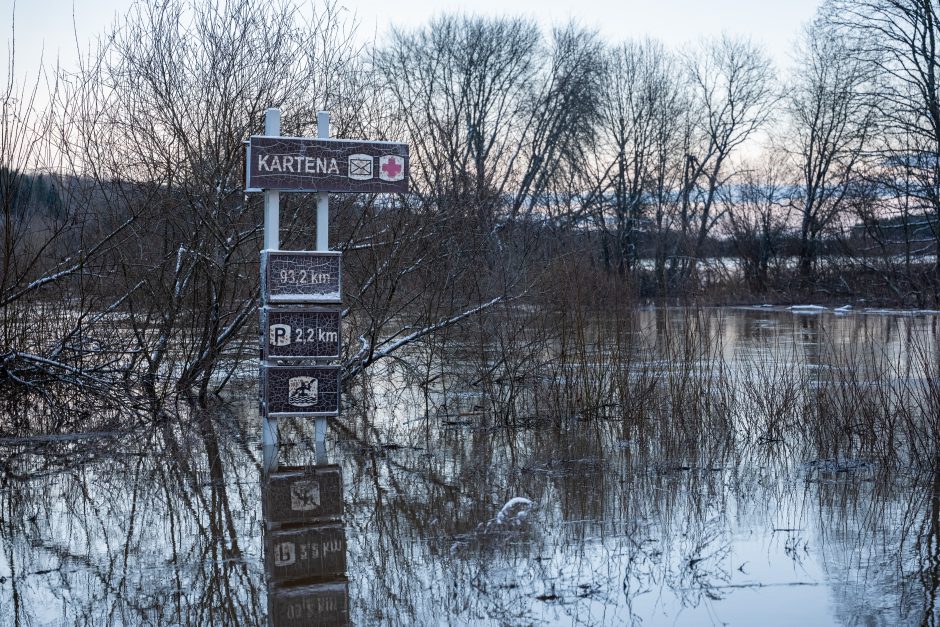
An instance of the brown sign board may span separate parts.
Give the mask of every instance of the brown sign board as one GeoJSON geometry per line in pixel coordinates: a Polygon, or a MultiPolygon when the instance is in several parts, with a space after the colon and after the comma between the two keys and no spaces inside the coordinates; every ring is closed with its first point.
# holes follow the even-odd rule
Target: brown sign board
{"type": "Polygon", "coordinates": [[[337,359],[340,355],[340,333],[341,313],[338,308],[298,307],[276,306],[261,308],[261,334],[262,358],[268,360],[327,359],[337,359]]]}
{"type": "Polygon", "coordinates": [[[267,531],[265,538],[265,559],[267,572],[270,582],[287,582],[315,578],[342,576],[346,573],[346,542],[344,526],[340,523],[334,522],[311,526],[286,528],[267,531]]]}
{"type": "Polygon", "coordinates": [[[253,136],[248,139],[246,150],[246,173],[245,192],[265,190],[303,192],[407,193],[409,170],[408,145],[401,143],[360,140],[321,139],[301,137],[253,136]]]}
{"type": "Polygon", "coordinates": [[[341,378],[340,366],[282,366],[263,363],[261,369],[262,404],[268,418],[339,416],[341,378]]]}
{"type": "Polygon", "coordinates": [[[339,465],[320,465],[316,466],[297,467],[281,466],[278,470],[267,475],[263,487],[263,514],[266,525],[297,524],[310,524],[315,522],[339,518],[343,512],[343,491],[341,470],[339,465]]]}
{"type": "Polygon", "coordinates": [[[261,284],[262,301],[267,304],[308,303],[341,303],[341,252],[285,251],[266,250],[261,253],[261,284]]]}
{"type": "Polygon", "coordinates": [[[269,620],[271,627],[337,627],[350,625],[348,580],[343,579],[329,582],[287,587],[269,586],[268,593],[268,606],[269,620]]]}

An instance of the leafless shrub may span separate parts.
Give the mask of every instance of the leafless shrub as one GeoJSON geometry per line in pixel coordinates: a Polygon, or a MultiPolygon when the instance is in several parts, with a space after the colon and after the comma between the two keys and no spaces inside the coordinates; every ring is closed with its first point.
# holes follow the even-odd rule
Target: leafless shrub
{"type": "Polygon", "coordinates": [[[872,71],[852,52],[851,47],[838,33],[821,22],[817,22],[804,33],[798,79],[789,94],[787,103],[792,127],[787,139],[793,142],[792,153],[797,164],[799,197],[795,199],[796,211],[800,217],[799,238],[799,271],[801,279],[805,284],[811,283],[818,241],[825,230],[835,222],[858,191],[855,181],[862,162],[863,153],[874,130],[874,110],[863,92],[872,71]]]}
{"type": "MultiPolygon", "coordinates": [[[[147,394],[155,400],[174,390],[197,389],[203,399],[226,382],[238,360],[223,362],[224,353],[237,345],[253,322],[257,299],[257,254],[260,238],[260,204],[242,193],[242,140],[259,130],[264,109],[275,105],[287,110],[284,133],[301,134],[313,127],[317,109],[330,109],[344,99],[356,51],[350,38],[350,25],[342,22],[335,4],[308,13],[290,3],[265,4],[249,0],[207,5],[177,0],[172,2],[138,2],[71,77],[61,99],[75,124],[59,131],[71,170],[93,177],[96,192],[107,204],[109,216],[135,215],[131,241],[114,258],[124,285],[138,286],[123,303],[132,357],[128,369],[140,374],[147,394]]],[[[296,230],[296,221],[285,224],[287,232],[296,230]]],[[[351,124],[337,115],[339,125],[351,124]]]]}

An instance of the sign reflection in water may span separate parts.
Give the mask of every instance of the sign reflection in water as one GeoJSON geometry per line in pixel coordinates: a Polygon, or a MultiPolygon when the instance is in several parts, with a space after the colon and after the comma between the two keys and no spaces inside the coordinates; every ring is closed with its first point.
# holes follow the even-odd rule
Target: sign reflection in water
{"type": "Polygon", "coordinates": [[[283,467],[264,476],[262,482],[265,569],[267,583],[269,624],[275,627],[297,625],[350,625],[346,555],[347,551],[343,513],[341,468],[335,464],[298,467],[283,467]]]}

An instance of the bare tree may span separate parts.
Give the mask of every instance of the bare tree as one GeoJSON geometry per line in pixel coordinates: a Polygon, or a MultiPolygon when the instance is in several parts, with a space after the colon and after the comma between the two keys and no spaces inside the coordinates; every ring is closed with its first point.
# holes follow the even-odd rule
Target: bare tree
{"type": "Polygon", "coordinates": [[[804,287],[812,284],[820,234],[838,217],[851,193],[863,152],[872,129],[873,114],[862,89],[867,80],[867,68],[839,36],[820,21],[807,28],[803,38],[799,68],[795,83],[788,92],[787,105],[791,126],[789,146],[799,173],[799,197],[794,199],[795,207],[800,217],[799,238],[799,271],[804,287]]]}
{"type": "Polygon", "coordinates": [[[763,292],[769,287],[771,271],[783,255],[782,245],[788,229],[791,210],[790,201],[790,177],[784,157],[771,155],[765,160],[761,160],[756,167],[745,167],[735,178],[734,182],[721,191],[721,203],[728,208],[726,226],[732,247],[741,265],[742,276],[751,288],[758,292],[763,292]]]}
{"type": "Polygon", "coordinates": [[[414,31],[392,30],[390,44],[376,52],[375,63],[407,131],[413,154],[415,190],[426,204],[435,206],[474,205],[481,211],[492,211],[507,176],[507,156],[517,152],[524,121],[523,104],[530,94],[540,63],[541,37],[536,24],[520,19],[495,19],[443,16],[433,20],[428,26],[414,31]]]}
{"type": "Polygon", "coordinates": [[[678,203],[678,225],[681,236],[681,256],[673,257],[673,274],[681,285],[689,285],[697,275],[697,265],[702,257],[708,235],[724,213],[716,205],[719,190],[729,178],[729,162],[733,152],[754,136],[771,114],[776,100],[771,62],[760,49],[748,41],[723,37],[707,43],[686,54],[692,104],[688,119],[682,181],[678,203]]]}
{"type": "Polygon", "coordinates": [[[881,158],[889,162],[906,164],[904,179],[917,181],[915,185],[907,186],[907,192],[928,210],[932,217],[926,225],[932,235],[934,246],[934,299],[940,298],[940,205],[940,7],[934,3],[911,0],[829,0],[822,8],[824,19],[839,28],[852,45],[852,55],[865,61],[878,80],[871,90],[873,103],[885,128],[881,158]]]}
{"type": "Polygon", "coordinates": [[[882,133],[873,136],[869,157],[847,207],[855,222],[849,230],[844,249],[851,255],[860,276],[872,279],[866,287],[870,289],[879,285],[886,288],[899,303],[925,307],[932,305],[934,275],[929,260],[935,250],[936,239],[934,231],[936,219],[933,208],[921,193],[926,154],[923,150],[923,137],[896,132],[889,137],[882,133]]]}
{"type": "Polygon", "coordinates": [[[555,30],[549,46],[534,23],[525,20],[443,16],[421,30],[393,31],[390,44],[374,52],[375,76],[387,104],[394,114],[383,119],[387,128],[398,128],[411,147],[413,196],[367,206],[346,247],[351,285],[349,319],[359,332],[354,339],[359,348],[346,358],[348,377],[403,348],[521,295],[533,283],[531,255],[541,232],[536,224],[573,196],[565,185],[577,171],[577,164],[594,130],[601,67],[597,35],[571,26],[555,30]]]}
{"type": "Polygon", "coordinates": [[[533,209],[543,207],[542,197],[551,186],[557,172],[565,167],[576,169],[583,167],[589,151],[584,148],[593,143],[596,135],[596,124],[600,116],[603,73],[603,47],[596,33],[585,30],[572,23],[552,31],[550,67],[543,72],[541,84],[535,98],[526,104],[527,123],[522,134],[522,163],[519,171],[521,175],[511,205],[511,218],[523,208],[526,216],[531,216],[533,209]]]}
{"type": "Polygon", "coordinates": [[[508,209],[510,217],[536,206],[560,161],[593,131],[600,75],[599,42],[595,34],[570,26],[555,31],[551,45],[547,47],[536,24],[525,19],[442,16],[416,31],[393,31],[390,44],[376,52],[375,64],[403,122],[414,156],[414,190],[428,206],[472,209],[488,219],[501,209],[508,209]]]}
{"type": "Polygon", "coordinates": [[[134,217],[129,215],[119,224],[107,225],[98,220],[94,208],[77,191],[78,181],[62,174],[60,155],[53,148],[52,133],[61,112],[49,104],[60,90],[53,71],[42,69],[33,78],[18,76],[11,51],[0,95],[0,312],[0,385],[32,393],[44,403],[43,424],[21,425],[30,428],[58,429],[75,416],[68,408],[68,396],[81,391],[90,398],[109,396],[120,377],[121,365],[115,335],[105,322],[123,298],[109,299],[95,289],[112,266],[107,258],[134,217]]]}
{"type": "Polygon", "coordinates": [[[686,88],[674,58],[659,43],[647,40],[639,43],[627,43],[610,50],[607,55],[607,69],[597,152],[594,156],[600,171],[597,181],[597,202],[601,208],[597,225],[605,234],[612,229],[615,246],[612,256],[604,239],[605,267],[611,267],[611,255],[620,274],[633,268],[639,258],[638,241],[641,233],[664,233],[667,199],[678,182],[674,176],[682,126],[675,123],[687,108],[685,100],[686,88]]]}

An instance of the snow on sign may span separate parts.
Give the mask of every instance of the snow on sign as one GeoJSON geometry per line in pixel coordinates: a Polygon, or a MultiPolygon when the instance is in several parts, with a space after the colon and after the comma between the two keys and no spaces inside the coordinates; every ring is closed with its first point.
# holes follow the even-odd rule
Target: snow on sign
{"type": "Polygon", "coordinates": [[[298,360],[303,359],[337,359],[340,355],[340,330],[341,314],[338,308],[288,307],[265,307],[261,309],[262,359],[298,360]]]}
{"type": "Polygon", "coordinates": [[[262,251],[261,262],[262,301],[267,304],[294,303],[341,303],[341,253],[336,251],[326,252],[300,251],[262,251]]]}
{"type": "Polygon", "coordinates": [[[245,191],[343,192],[358,193],[405,193],[408,188],[408,144],[360,140],[347,140],[268,136],[251,136],[247,142],[245,191]]]}
{"type": "Polygon", "coordinates": [[[269,418],[300,417],[339,416],[340,383],[340,366],[277,366],[262,364],[262,387],[264,403],[269,418]]]}

